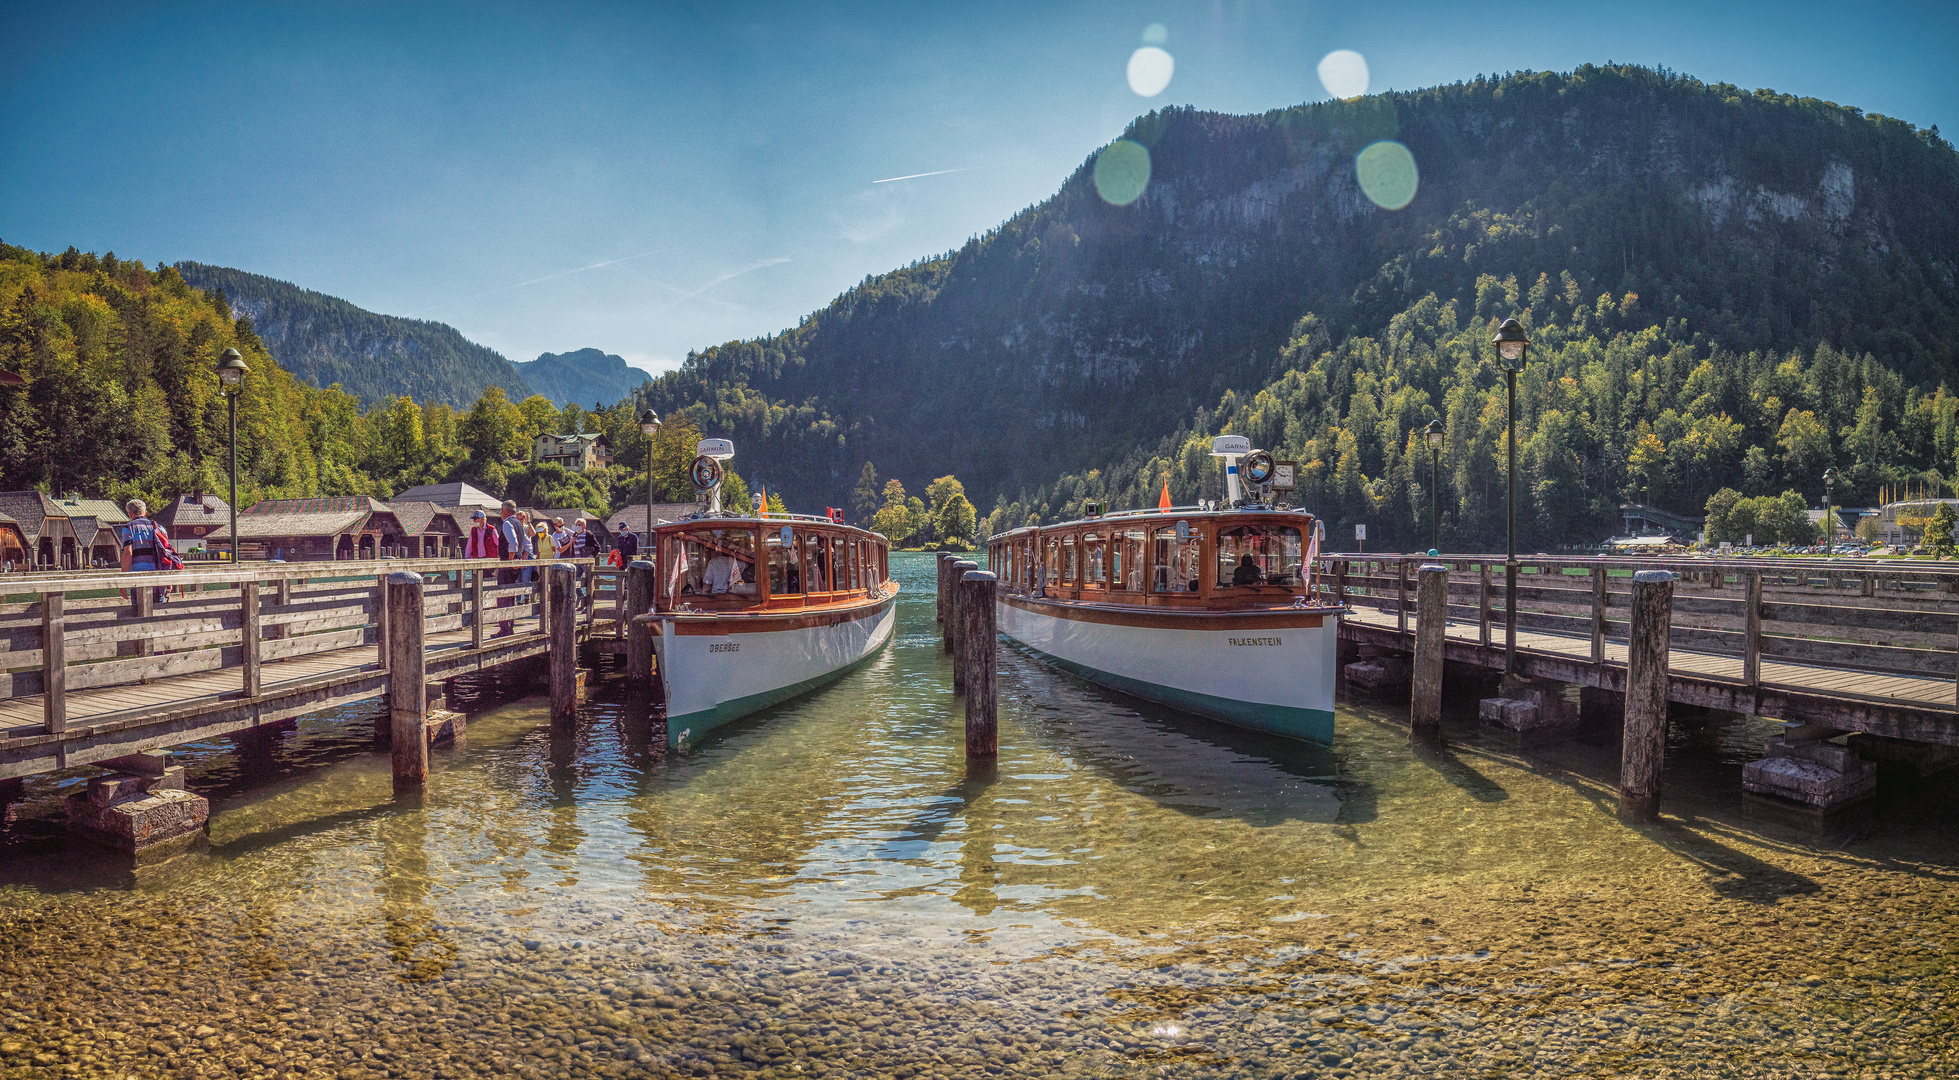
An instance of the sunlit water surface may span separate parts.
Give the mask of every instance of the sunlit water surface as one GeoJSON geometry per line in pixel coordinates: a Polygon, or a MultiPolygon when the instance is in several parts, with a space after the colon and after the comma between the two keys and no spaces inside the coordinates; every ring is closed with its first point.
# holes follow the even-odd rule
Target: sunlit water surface
{"type": "Polygon", "coordinates": [[[1394,702],[1343,704],[1336,747],[1319,751],[1216,727],[1097,690],[1002,649],[998,766],[969,766],[932,615],[930,556],[897,556],[905,587],[894,646],[836,685],[668,754],[644,706],[602,686],[574,738],[551,738],[541,698],[505,698],[470,717],[466,746],[437,752],[425,805],[397,806],[365,712],[315,717],[256,755],[219,743],[187,749],[193,787],[213,797],[210,851],[132,875],[61,837],[54,820],[81,773],[31,783],[0,855],[0,1073],[23,1076],[826,1076],[1943,1076],[1958,1072],[1959,786],[1951,777],[1887,783],[1874,809],[1823,827],[1742,805],[1737,775],[1767,729],[1760,720],[1675,724],[1663,825],[1629,829],[1612,814],[1617,748],[1608,732],[1525,751],[1478,736],[1464,691],[1447,751],[1412,752],[1394,702]]]}

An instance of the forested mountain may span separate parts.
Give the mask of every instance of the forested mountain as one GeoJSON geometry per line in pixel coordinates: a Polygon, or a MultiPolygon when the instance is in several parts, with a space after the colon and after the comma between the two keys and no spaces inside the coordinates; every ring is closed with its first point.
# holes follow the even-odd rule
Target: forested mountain
{"type": "Polygon", "coordinates": [[[174,266],[188,284],[207,292],[222,291],[232,310],[251,319],[260,338],[288,371],[318,387],[336,384],[369,405],[397,394],[461,407],[477,399],[488,386],[501,386],[513,401],[531,394],[515,366],[495,351],[469,341],[444,323],[395,317],[366,311],[344,300],[261,275],[185,261],[174,266]]]}
{"type": "MultiPolygon", "coordinates": [[[[367,407],[339,386],[315,387],[293,376],[267,351],[250,318],[236,314],[221,292],[193,289],[174,267],[76,251],[48,254],[0,243],[0,369],[24,381],[0,380],[0,490],[35,489],[114,498],[144,497],[153,507],[185,491],[224,491],[227,420],[214,368],[225,348],[239,348],[249,369],[238,392],[238,480],[241,506],[261,499],[364,494],[385,497],[415,484],[465,480],[531,507],[582,507],[599,514],[644,496],[649,462],[659,497],[673,502],[694,497],[687,473],[700,432],[681,417],[671,418],[652,441],[643,436],[630,403],[590,412],[575,403],[560,408],[539,394],[513,401],[499,385],[484,390],[466,409],[394,395],[367,407]],[[578,473],[531,460],[533,439],[540,432],[604,431],[618,451],[614,467],[578,473]]],[[[746,505],[747,494],[737,477],[730,482],[731,505],[746,505]]]]}
{"type": "Polygon", "coordinates": [[[627,396],[649,378],[645,372],[627,365],[623,358],[594,348],[586,348],[562,354],[543,353],[536,360],[514,364],[520,376],[531,388],[561,406],[574,403],[608,406],[627,396]]]}
{"type": "Polygon", "coordinates": [[[744,457],[799,503],[839,503],[866,461],[914,489],[955,470],[995,526],[1066,514],[1085,496],[1151,502],[1166,476],[1179,502],[1198,496],[1216,468],[1197,448],[1226,428],[1303,464],[1302,501],[1336,522],[1375,521],[1392,544],[1426,535],[1427,462],[1409,455],[1408,430],[1440,415],[1449,425],[1441,475],[1446,544],[1485,547],[1501,536],[1503,388],[1487,343],[1494,321],[1514,313],[1537,341],[1519,389],[1531,543],[1596,540],[1621,499],[1640,496],[1688,514],[1725,486],[1754,496],[1796,487],[1814,499],[1825,467],[1840,468],[1839,501],[1872,500],[1882,482],[1939,480],[1957,473],[1949,380],[1959,342],[1959,155],[1936,133],[1839,105],[1635,68],[1585,66],[1236,117],[1174,108],[1140,118],[1124,136],[1147,149],[1152,173],[1140,197],[1118,206],[1097,195],[1092,157],[1052,197],[957,250],[863,282],[789,331],[703,350],[643,395],[665,414],[685,409],[705,430],[741,440],[744,457]],[[1361,189],[1355,155],[1388,139],[1405,146],[1421,172],[1406,208],[1385,210],[1361,189]]]}

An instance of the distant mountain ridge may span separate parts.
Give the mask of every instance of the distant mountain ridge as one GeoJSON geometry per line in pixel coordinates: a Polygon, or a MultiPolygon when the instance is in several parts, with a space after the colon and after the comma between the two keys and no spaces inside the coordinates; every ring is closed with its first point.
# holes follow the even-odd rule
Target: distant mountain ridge
{"type": "MultiPolygon", "coordinates": [[[[1447,413],[1466,432],[1496,383],[1486,362],[1489,320],[1519,313],[1579,325],[1603,343],[1680,339],[1668,366],[1630,359],[1606,403],[1618,402],[1581,457],[1592,493],[1604,506],[1623,488],[1631,438],[1694,449],[1676,430],[1703,393],[1675,402],[1671,382],[1704,360],[1723,373],[1744,370],[1731,356],[1813,354],[1819,342],[1895,372],[1901,388],[1884,403],[1886,431],[1896,425],[1908,384],[1927,392],[1953,377],[1959,330],[1959,158],[1938,133],[1853,108],[1634,67],[1585,65],[1570,73],[1534,73],[1238,116],[1171,107],[1137,119],[1123,137],[1149,150],[1146,188],[1121,206],[1098,196],[1094,154],[1052,196],[957,249],[863,281],[786,331],[700,349],[638,397],[665,415],[685,412],[710,435],[733,437],[772,489],[803,505],[841,502],[866,462],[912,489],[955,471],[980,507],[1074,477],[1083,485],[1103,482],[1108,466],[1210,425],[1285,378],[1302,381],[1301,401],[1263,444],[1309,463],[1344,432],[1360,444],[1352,491],[1390,467],[1379,448],[1403,442],[1381,415],[1447,413]],[[1408,191],[1391,211],[1363,191],[1358,156],[1375,147],[1403,155],[1408,191]],[[1364,338],[1364,356],[1319,370],[1319,359],[1364,338]]],[[[1775,457],[1783,412],[1829,398],[1770,365],[1776,415],[1751,416],[1745,437],[1775,457]]],[[[1468,476],[1480,500],[1502,477],[1480,457],[1468,476]]],[[[1138,482],[1153,502],[1161,475],[1138,482]]]]}
{"type": "Polygon", "coordinates": [[[583,406],[607,407],[626,397],[649,380],[647,373],[629,366],[622,357],[594,348],[585,348],[563,354],[543,353],[535,360],[512,365],[535,392],[545,395],[560,407],[574,402],[583,406]]]}
{"type": "Polygon", "coordinates": [[[368,405],[396,395],[466,407],[492,385],[502,387],[511,400],[521,400],[533,392],[517,367],[496,351],[470,341],[446,324],[379,314],[362,309],[347,301],[269,277],[229,268],[184,261],[174,265],[187,283],[206,292],[222,291],[236,314],[251,317],[256,332],[284,368],[320,388],[336,383],[368,405]]]}

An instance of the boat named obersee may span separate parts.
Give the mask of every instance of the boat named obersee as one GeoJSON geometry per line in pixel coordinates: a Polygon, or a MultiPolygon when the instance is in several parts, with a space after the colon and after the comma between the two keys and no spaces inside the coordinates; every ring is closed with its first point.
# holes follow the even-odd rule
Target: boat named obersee
{"type": "Polygon", "coordinates": [[[998,577],[996,614],[999,631],[1053,664],[1091,681],[1150,701],[1238,726],[1327,746],[1332,740],[1338,606],[1322,603],[1313,576],[1322,528],[1313,514],[1274,506],[1270,499],[1275,464],[1241,437],[1225,436],[1214,442],[1214,454],[1225,459],[1227,498],[1222,505],[1120,512],[1012,531],[990,539],[990,568],[998,577]],[[1240,459],[1253,497],[1241,498],[1240,459]]]}
{"type": "Polygon", "coordinates": [[[654,611],[640,618],[653,622],[657,671],[665,697],[669,743],[677,748],[730,721],[817,688],[869,660],[893,635],[897,586],[888,576],[888,543],[883,536],[827,518],[782,514],[733,515],[720,509],[721,462],[734,455],[728,440],[702,440],[694,467],[694,482],[707,495],[708,509],[694,517],[653,527],[651,552],[657,575],[654,611]]]}

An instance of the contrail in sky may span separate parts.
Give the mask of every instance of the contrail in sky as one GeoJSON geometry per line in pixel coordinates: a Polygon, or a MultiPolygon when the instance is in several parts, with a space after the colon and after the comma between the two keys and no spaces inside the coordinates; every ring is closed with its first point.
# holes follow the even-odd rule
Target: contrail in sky
{"type": "Polygon", "coordinates": [[[969,171],[965,168],[957,168],[895,177],[872,181],[873,184],[879,184],[899,181],[969,171]]]}
{"type": "Polygon", "coordinates": [[[511,288],[522,287],[585,271],[658,254],[669,249],[656,249],[656,250],[611,260],[604,261],[577,268],[548,275],[523,282],[507,287],[511,288]]]}
{"type": "MultiPolygon", "coordinates": [[[[723,275],[691,291],[682,290],[665,284],[660,285],[680,298],[653,310],[657,313],[671,309],[683,300],[701,298],[704,293],[718,285],[732,279],[754,271],[792,261],[786,257],[778,257],[759,261],[743,268],[723,275]]],[[[720,303],[728,303],[708,296],[709,302],[720,303]]],[[[730,303],[728,306],[739,307],[730,303]]]]}
{"type": "Polygon", "coordinates": [[[672,250],[671,248],[655,250],[630,256],[604,261],[539,277],[526,281],[499,287],[490,291],[459,299],[447,301],[408,313],[401,317],[414,317],[452,304],[480,298],[500,292],[532,285],[586,271],[642,258],[672,250]]]}

